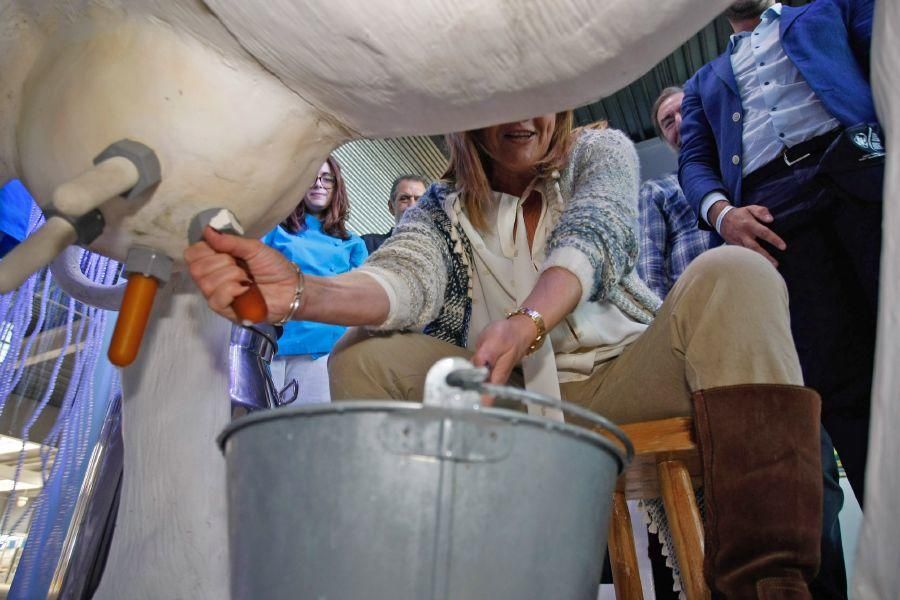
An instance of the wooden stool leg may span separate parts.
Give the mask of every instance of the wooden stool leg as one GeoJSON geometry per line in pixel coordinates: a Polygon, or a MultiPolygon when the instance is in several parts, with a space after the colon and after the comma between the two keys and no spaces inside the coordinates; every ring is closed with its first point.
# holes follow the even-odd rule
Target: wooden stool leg
{"type": "Polygon", "coordinates": [[[674,543],[682,580],[682,587],[688,600],[710,599],[710,594],[703,576],[703,529],[689,473],[682,461],[668,460],[659,463],[657,467],[661,492],[671,533],[674,543]]]}
{"type": "Polygon", "coordinates": [[[608,549],[616,596],[617,600],[643,600],[643,595],[634,542],[632,526],[629,512],[624,493],[616,491],[613,496],[613,505],[608,540],[608,549]]]}

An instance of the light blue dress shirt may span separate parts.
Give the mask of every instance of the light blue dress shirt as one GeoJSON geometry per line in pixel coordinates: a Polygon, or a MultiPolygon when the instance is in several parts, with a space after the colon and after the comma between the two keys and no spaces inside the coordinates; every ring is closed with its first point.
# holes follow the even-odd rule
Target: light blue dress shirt
{"type": "Polygon", "coordinates": [[[743,175],[745,176],[779,156],[786,146],[791,147],[838,127],[840,122],[829,114],[783,49],[779,33],[781,4],[775,4],[762,14],[760,24],[751,32],[743,32],[732,35],[733,47],[731,62],[744,111],[743,122],[743,175]]]}
{"type": "MultiPolygon", "coordinates": [[[[731,64],[740,95],[743,110],[742,149],[742,173],[744,177],[780,156],[786,147],[791,147],[839,127],[839,121],[830,115],[785,52],[781,43],[779,28],[782,5],[778,3],[766,9],[761,16],[761,23],[751,32],[740,32],[732,35],[731,64]]],[[[719,199],[728,199],[717,191],[705,197],[701,205],[701,214],[706,217],[709,207],[719,199]]]]}
{"type": "MultiPolygon", "coordinates": [[[[293,235],[279,225],[262,239],[265,244],[279,251],[287,258],[298,265],[305,274],[327,276],[346,272],[361,265],[368,255],[364,242],[359,236],[351,233],[349,238],[345,240],[328,235],[322,228],[322,222],[315,215],[305,215],[306,230],[293,235]]],[[[346,331],[346,327],[305,321],[290,321],[284,325],[284,332],[278,343],[278,357],[308,355],[317,358],[330,352],[335,342],[346,331]]]]}

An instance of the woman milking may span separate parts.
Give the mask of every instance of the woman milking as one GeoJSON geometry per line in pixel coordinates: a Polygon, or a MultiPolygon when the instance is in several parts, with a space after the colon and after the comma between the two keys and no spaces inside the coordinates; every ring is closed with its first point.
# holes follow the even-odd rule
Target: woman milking
{"type": "Polygon", "coordinates": [[[729,247],[707,251],[689,266],[662,305],[634,272],[639,245],[635,232],[639,178],[637,152],[625,135],[613,130],[572,131],[572,112],[564,112],[447,136],[452,158],[443,182],[433,185],[414,208],[408,210],[390,238],[356,271],[332,277],[306,276],[276,252],[257,241],[205,231],[204,240],[184,252],[190,271],[213,311],[235,321],[229,304],[246,289],[246,274],[234,261],[243,258],[267,301],[271,323],[305,320],[355,326],[335,347],[329,365],[332,399],[422,399],[425,372],[439,358],[458,355],[489,369],[492,383],[511,382],[582,405],[619,423],[692,415],[704,463],[706,575],[710,588],[731,597],[806,597],[807,584],[818,568],[822,483],[819,453],[819,400],[814,391],[804,387],[789,328],[787,294],[780,276],[762,257],[746,249],[729,247]]]}

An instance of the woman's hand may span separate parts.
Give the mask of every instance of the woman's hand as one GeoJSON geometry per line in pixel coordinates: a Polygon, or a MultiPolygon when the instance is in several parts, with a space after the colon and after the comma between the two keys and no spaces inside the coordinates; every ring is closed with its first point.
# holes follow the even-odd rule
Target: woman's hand
{"type": "Polygon", "coordinates": [[[184,255],[190,274],[207,300],[209,307],[215,312],[234,322],[240,321],[230,307],[235,298],[248,289],[248,273],[236,264],[236,259],[242,259],[247,265],[253,278],[264,298],[268,309],[267,321],[276,322],[285,316],[293,299],[297,281],[296,270],[283,255],[258,240],[219,233],[208,226],[203,233],[204,240],[192,245],[185,250],[184,255]]]}
{"type": "Polygon", "coordinates": [[[487,366],[490,372],[489,382],[495,384],[505,384],[509,378],[514,368],[524,357],[537,335],[537,328],[532,320],[528,316],[522,315],[515,315],[507,319],[495,321],[488,325],[481,333],[476,342],[476,351],[471,360],[476,367],[487,366]]]}
{"type": "MultiPolygon", "coordinates": [[[[490,372],[489,383],[502,384],[506,383],[512,371],[526,355],[530,347],[534,342],[538,333],[537,327],[529,316],[522,314],[517,314],[509,318],[492,322],[481,332],[476,342],[476,351],[471,360],[475,366],[487,366],[490,372]]],[[[577,306],[581,293],[581,286],[577,277],[571,272],[564,268],[554,266],[541,273],[531,293],[522,304],[541,314],[547,331],[546,335],[577,306]]]]}

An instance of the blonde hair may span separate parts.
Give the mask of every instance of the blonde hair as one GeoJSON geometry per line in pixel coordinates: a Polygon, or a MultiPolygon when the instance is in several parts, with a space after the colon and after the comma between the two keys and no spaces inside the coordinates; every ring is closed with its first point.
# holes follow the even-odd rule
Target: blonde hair
{"type": "Polygon", "coordinates": [[[576,128],[572,131],[576,134],[579,134],[584,131],[589,130],[606,130],[609,126],[607,120],[601,119],[576,128]]]}
{"type": "MultiPolygon", "coordinates": [[[[483,232],[487,226],[483,207],[491,193],[490,183],[492,159],[478,140],[478,134],[482,129],[446,134],[446,139],[450,154],[449,165],[442,178],[454,186],[469,220],[476,229],[483,232]]],[[[555,126],[547,153],[535,166],[535,176],[544,177],[565,167],[573,141],[573,111],[564,111],[556,114],[555,126]]]]}

